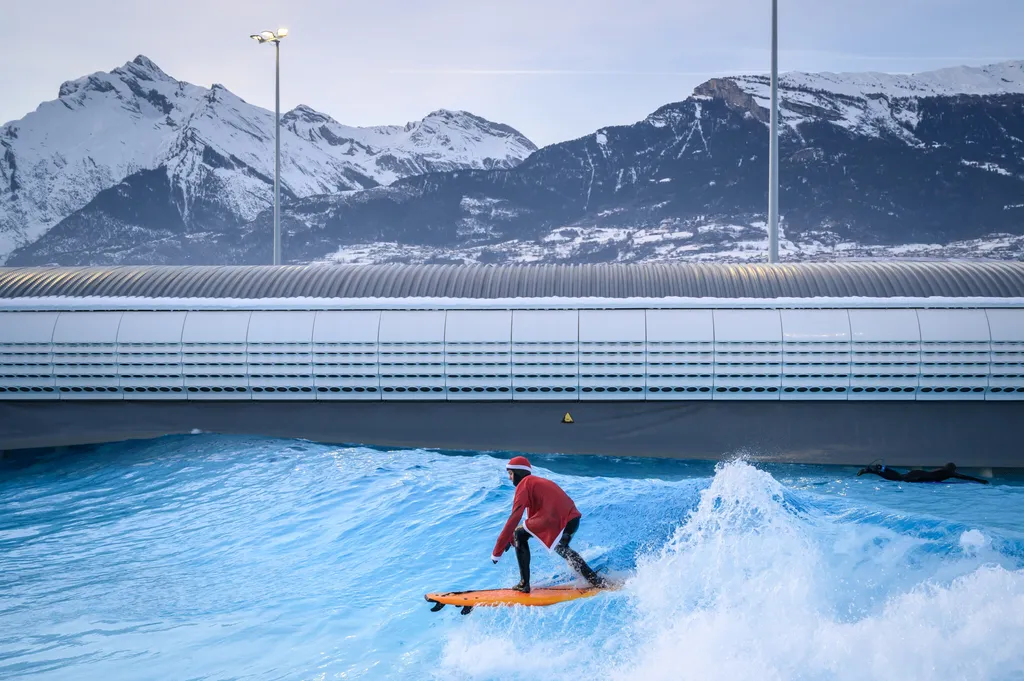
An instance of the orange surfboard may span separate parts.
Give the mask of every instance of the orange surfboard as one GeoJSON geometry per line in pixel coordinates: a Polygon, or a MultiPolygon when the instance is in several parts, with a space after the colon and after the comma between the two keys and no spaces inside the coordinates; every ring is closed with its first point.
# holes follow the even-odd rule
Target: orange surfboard
{"type": "Polygon", "coordinates": [[[570,585],[533,588],[529,594],[510,589],[483,590],[437,593],[427,593],[424,599],[433,604],[432,611],[438,611],[446,605],[462,606],[462,614],[466,614],[476,606],[507,606],[512,605],[535,606],[546,606],[573,600],[590,597],[615,587],[580,587],[570,585]]]}

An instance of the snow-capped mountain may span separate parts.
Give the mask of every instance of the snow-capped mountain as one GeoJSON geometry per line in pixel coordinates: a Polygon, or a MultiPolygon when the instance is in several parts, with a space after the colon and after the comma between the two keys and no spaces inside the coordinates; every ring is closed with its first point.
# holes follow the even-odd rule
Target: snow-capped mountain
{"type": "MultiPolygon", "coordinates": [[[[797,135],[801,124],[822,120],[854,133],[875,136],[887,134],[903,138],[909,144],[923,143],[914,135],[920,121],[920,100],[966,96],[994,96],[1024,93],[1024,61],[1011,61],[980,67],[956,67],[910,75],[898,75],[879,73],[790,73],[781,75],[779,84],[781,121],[797,135]]],[[[695,95],[722,96],[738,105],[748,107],[753,115],[762,118],[767,116],[770,104],[770,78],[758,75],[711,80],[696,89],[695,95]]]]}
{"type": "MultiPolygon", "coordinates": [[[[286,261],[404,262],[463,261],[494,262],[576,262],[693,259],[760,260],[764,258],[768,147],[767,79],[760,75],[710,79],[684,101],[666,105],[634,125],[603,128],[588,136],[540,149],[514,168],[454,171],[412,176],[358,192],[324,194],[289,200],[283,215],[286,261]]],[[[784,258],[882,257],[1022,257],[1024,243],[1024,62],[1008,62],[980,68],[958,68],[907,76],[876,74],[786,74],[779,82],[783,122],[780,146],[784,258]]],[[[104,194],[12,259],[12,264],[185,262],[266,263],[270,258],[271,214],[267,210],[240,229],[186,232],[138,217],[134,190],[122,196],[104,194]]]]}
{"type": "MultiPolygon", "coordinates": [[[[32,243],[57,223],[86,206],[102,192],[114,190],[130,201],[157,203],[175,213],[158,216],[161,223],[180,221],[186,228],[213,229],[243,224],[271,205],[274,164],[274,112],[248,104],[220,85],[206,88],[175,80],[142,55],[121,67],[62,84],[57,100],[44,103],[33,113],[0,128],[0,263],[16,247],[32,243]],[[145,196],[124,192],[146,185],[145,196]]],[[[348,127],[304,105],[282,114],[282,194],[292,198],[385,185],[408,175],[465,168],[501,168],[515,165],[537,148],[517,131],[464,112],[438,111],[405,126],[348,127]]]]}

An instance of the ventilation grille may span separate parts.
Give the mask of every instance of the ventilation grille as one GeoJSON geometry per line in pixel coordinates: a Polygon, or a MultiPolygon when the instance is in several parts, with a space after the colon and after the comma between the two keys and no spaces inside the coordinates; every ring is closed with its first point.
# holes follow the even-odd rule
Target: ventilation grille
{"type": "Polygon", "coordinates": [[[510,400],[512,395],[511,343],[507,341],[479,342],[448,341],[445,346],[446,385],[449,400],[482,400],[491,399],[510,400]]]}
{"type": "Polygon", "coordinates": [[[781,386],[782,352],[782,342],[766,341],[759,342],[744,341],[740,342],[715,342],[714,399],[778,399],[781,386]]]}
{"type": "Polygon", "coordinates": [[[919,381],[920,343],[916,341],[856,341],[852,343],[850,393],[850,399],[915,399],[919,381]]]}
{"type": "Polygon", "coordinates": [[[80,343],[58,342],[53,344],[53,368],[54,384],[63,399],[121,399],[117,361],[117,350],[116,343],[80,343]]]}
{"type": "Polygon", "coordinates": [[[0,399],[55,399],[58,395],[52,373],[51,342],[0,343],[0,399]]]}
{"type": "MultiPolygon", "coordinates": [[[[572,317],[529,318],[532,328],[514,327],[511,311],[485,329],[465,310],[457,334],[451,333],[437,316],[392,319],[389,337],[378,331],[374,316],[332,317],[332,326],[315,327],[314,312],[304,312],[302,329],[263,311],[258,334],[237,312],[216,313],[225,317],[201,317],[204,313],[175,313],[181,317],[164,317],[158,333],[145,312],[131,312],[131,329],[106,313],[79,313],[49,313],[47,325],[0,326],[0,399],[107,399],[544,400],[851,399],[870,400],[1024,400],[1024,337],[1004,322],[998,340],[933,340],[945,337],[987,337],[976,310],[968,318],[906,309],[899,314],[857,319],[850,311],[852,343],[845,340],[841,317],[833,334],[795,325],[800,319],[792,314],[780,341],[717,340],[707,327],[698,334],[687,322],[655,329],[658,341],[643,340],[645,327],[630,327],[629,340],[604,341],[626,327],[616,317],[592,318],[577,342],[572,317]],[[925,340],[864,340],[881,337],[913,339],[920,318],[925,340]],[[416,339],[412,333],[421,330],[418,319],[434,325],[416,339]],[[546,326],[548,318],[561,325],[556,333],[546,326]],[[670,340],[675,335],[703,340],[670,340]],[[141,342],[151,336],[168,342],[141,342]],[[74,342],[79,336],[96,342],[74,342]]],[[[723,339],[750,334],[746,318],[731,313],[723,339]]],[[[761,310],[759,335],[771,339],[773,331],[761,310]]]]}
{"type": "Polygon", "coordinates": [[[850,387],[851,351],[850,342],[784,341],[783,349],[782,399],[847,399],[850,387]]]}
{"type": "Polygon", "coordinates": [[[180,343],[138,343],[117,343],[117,361],[120,384],[124,399],[140,400],[153,399],[182,399],[185,391],[180,343]]]}
{"type": "Polygon", "coordinates": [[[312,345],[313,360],[314,384],[318,399],[381,400],[380,384],[378,378],[378,347],[376,342],[357,342],[333,343],[319,342],[312,345]]]}
{"type": "Polygon", "coordinates": [[[711,399],[714,385],[714,342],[683,342],[647,341],[647,399],[675,400],[680,399],[711,399]]]}
{"type": "Polygon", "coordinates": [[[412,399],[423,400],[444,400],[445,394],[444,342],[381,342],[379,346],[380,387],[383,399],[388,400],[412,399]]]}
{"type": "Polygon", "coordinates": [[[920,382],[918,390],[918,399],[942,399],[953,393],[958,399],[983,399],[988,388],[991,356],[991,350],[989,341],[953,342],[921,341],[921,355],[920,382]]]}
{"type": "Polygon", "coordinates": [[[991,357],[988,399],[1024,399],[1024,339],[1020,342],[1012,341],[992,341],[991,346],[991,357]]]}
{"type": "Polygon", "coordinates": [[[561,400],[578,398],[578,366],[579,350],[577,341],[526,342],[517,341],[512,344],[512,372],[513,394],[515,399],[556,399],[561,400]]]}
{"type": "Polygon", "coordinates": [[[246,342],[184,342],[182,346],[182,362],[184,378],[184,385],[190,399],[218,399],[249,398],[249,391],[246,342]]]}
{"type": "Polygon", "coordinates": [[[606,342],[580,341],[579,346],[579,387],[580,399],[587,400],[615,399],[644,399],[646,384],[646,350],[644,342],[606,342]]]}
{"type": "Polygon", "coordinates": [[[253,399],[309,399],[315,391],[314,379],[312,367],[312,345],[307,342],[249,342],[247,346],[248,382],[253,399]]]}

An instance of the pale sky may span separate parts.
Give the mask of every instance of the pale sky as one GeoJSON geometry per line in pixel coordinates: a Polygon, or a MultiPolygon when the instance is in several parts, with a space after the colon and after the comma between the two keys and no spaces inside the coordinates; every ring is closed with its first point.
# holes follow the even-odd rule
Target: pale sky
{"type": "MultiPolygon", "coordinates": [[[[90,0],[2,0],[6,33],[0,54],[0,122],[20,118],[43,101],[56,98],[60,83],[97,71],[107,71],[145,53],[172,77],[205,86],[218,82],[251,103],[273,109],[273,47],[252,42],[248,34],[285,25],[291,33],[282,46],[282,113],[302,102],[350,125],[406,123],[439,108],[463,109],[516,128],[541,145],[585,135],[603,126],[636,122],[663,104],[684,99],[697,84],[715,76],[768,71],[770,0],[327,0],[90,0]]],[[[913,72],[963,64],[976,65],[1024,57],[1024,0],[780,0],[780,68],[784,70],[913,72]]]]}

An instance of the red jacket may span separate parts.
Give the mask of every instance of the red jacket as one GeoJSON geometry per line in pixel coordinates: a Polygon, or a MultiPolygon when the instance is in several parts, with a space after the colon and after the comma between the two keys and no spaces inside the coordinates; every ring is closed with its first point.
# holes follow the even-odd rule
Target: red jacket
{"type": "Polygon", "coordinates": [[[492,554],[492,560],[497,561],[512,543],[515,530],[525,511],[527,518],[524,524],[527,531],[551,549],[559,539],[568,522],[581,516],[571,498],[553,481],[533,475],[528,475],[516,486],[512,511],[498,539],[492,554]]]}

